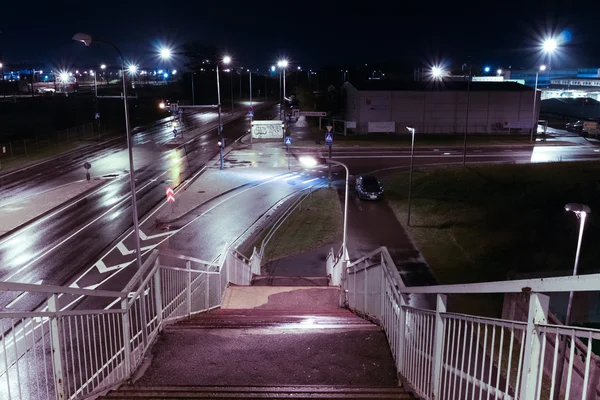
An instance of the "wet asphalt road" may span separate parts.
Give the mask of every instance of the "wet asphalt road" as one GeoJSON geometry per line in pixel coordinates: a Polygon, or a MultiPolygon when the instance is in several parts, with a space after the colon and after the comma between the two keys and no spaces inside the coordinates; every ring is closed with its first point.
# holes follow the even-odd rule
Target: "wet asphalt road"
{"type": "MultiPolygon", "coordinates": [[[[131,201],[129,194],[128,160],[124,142],[120,148],[115,144],[95,155],[96,159],[92,163],[92,174],[117,174],[113,180],[99,190],[45,221],[32,224],[0,240],[0,279],[29,283],[41,280],[45,283],[61,285],[81,269],[94,263],[101,253],[126,231],[132,230],[131,211],[131,201]]],[[[166,144],[172,137],[172,128],[165,126],[153,128],[137,135],[134,140],[134,155],[136,170],[136,186],[139,215],[143,216],[164,198],[166,186],[176,187],[199,169],[219,151],[216,145],[216,112],[209,118],[198,115],[207,131],[185,146],[174,147],[166,144]]],[[[58,181],[69,178],[70,174],[80,174],[82,157],[75,155],[61,161],[61,172],[48,170],[45,174],[40,166],[41,176],[23,181],[12,181],[12,190],[26,192],[44,180],[44,175],[58,176],[58,181]]],[[[243,131],[247,123],[243,117],[237,122],[226,124],[224,128],[224,137],[237,138],[243,131]]],[[[270,117],[274,110],[268,109],[264,111],[270,117]]],[[[191,129],[190,124],[183,129],[184,134],[191,129]]]]}

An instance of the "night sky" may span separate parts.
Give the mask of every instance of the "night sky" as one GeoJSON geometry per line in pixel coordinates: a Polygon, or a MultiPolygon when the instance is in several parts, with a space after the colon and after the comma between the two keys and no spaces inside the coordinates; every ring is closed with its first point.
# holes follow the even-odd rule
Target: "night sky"
{"type": "Polygon", "coordinates": [[[552,67],[600,67],[600,8],[599,4],[549,2],[535,6],[516,1],[490,2],[487,9],[479,3],[452,2],[442,6],[424,1],[368,2],[337,2],[337,6],[325,1],[215,1],[96,1],[82,0],[77,2],[32,2],[3,4],[0,17],[0,62],[10,65],[11,61],[59,67],[65,65],[83,66],[97,63],[116,61],[110,50],[101,46],[86,47],[69,39],[79,31],[117,43],[125,55],[148,67],[154,67],[158,61],[155,56],[159,43],[166,43],[175,49],[186,41],[193,40],[215,45],[233,56],[237,66],[263,70],[281,56],[286,56],[294,66],[316,69],[330,63],[351,67],[360,63],[393,60],[415,67],[438,61],[463,63],[469,55],[474,62],[512,68],[530,67],[541,62],[542,56],[536,47],[544,34],[562,35],[561,52],[552,58],[552,67]]]}

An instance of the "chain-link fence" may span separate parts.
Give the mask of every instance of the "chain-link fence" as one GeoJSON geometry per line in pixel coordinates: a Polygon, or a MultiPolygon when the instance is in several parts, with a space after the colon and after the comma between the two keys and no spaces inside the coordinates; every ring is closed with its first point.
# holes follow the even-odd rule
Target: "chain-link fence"
{"type": "Polygon", "coordinates": [[[89,123],[62,130],[49,134],[36,136],[31,138],[8,141],[0,141],[0,161],[8,161],[12,159],[23,157],[28,157],[42,153],[50,153],[59,150],[60,147],[68,147],[68,144],[78,141],[91,140],[97,140],[109,132],[96,122],[89,123]]]}

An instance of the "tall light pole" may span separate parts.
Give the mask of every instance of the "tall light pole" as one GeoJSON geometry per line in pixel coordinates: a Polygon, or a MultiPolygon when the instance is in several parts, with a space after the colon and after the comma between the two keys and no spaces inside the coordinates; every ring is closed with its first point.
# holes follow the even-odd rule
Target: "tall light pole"
{"type": "Polygon", "coordinates": [[[282,108],[283,112],[282,117],[282,121],[285,126],[285,112],[286,84],[286,69],[288,66],[288,61],[284,59],[279,61],[278,60],[277,66],[281,69],[283,84],[283,89],[282,108]]]}
{"type": "Polygon", "coordinates": [[[412,136],[411,153],[411,157],[409,175],[409,184],[408,203],[407,226],[410,226],[411,209],[412,193],[412,178],[413,168],[414,154],[415,132],[415,128],[406,126],[406,128],[411,132],[412,136]]]}
{"type": "MultiPolygon", "coordinates": [[[[222,125],[221,101],[220,85],[219,72],[219,63],[222,62],[225,66],[231,62],[231,56],[224,56],[221,61],[217,61],[216,66],[216,80],[217,84],[218,106],[218,118],[219,122],[218,129],[218,134],[221,140],[223,126],[222,125]]],[[[223,160],[223,149],[220,145],[220,169],[222,170],[224,169],[223,160]]]]}
{"type": "Polygon", "coordinates": [[[471,66],[469,66],[469,74],[467,92],[467,97],[466,118],[466,122],[464,138],[463,151],[463,165],[466,165],[467,142],[467,138],[469,119],[470,97],[470,89],[472,78],[471,70],[471,66]]]}
{"type": "MultiPolygon", "coordinates": [[[[583,235],[585,223],[587,215],[591,213],[591,210],[589,206],[582,204],[574,203],[570,203],[565,206],[565,210],[568,211],[574,212],[577,217],[580,221],[580,226],[578,239],[573,270],[573,276],[577,275],[579,259],[583,235]]],[[[557,380],[555,392],[553,400],[557,400],[560,398],[561,386],[566,353],[566,337],[561,343],[560,348],[560,352],[562,356],[558,364],[557,373],[557,380]]],[[[570,291],[564,325],[567,326],[570,324],[570,320],[572,307],[573,291],[570,291]]]]}
{"type": "MultiPolygon", "coordinates": [[[[132,151],[132,143],[130,129],[129,112],[127,94],[126,71],[124,58],[118,47],[112,43],[105,41],[95,40],[95,42],[107,44],[115,50],[121,59],[122,65],[122,74],[123,96],[125,117],[126,133],[128,149],[130,177],[130,186],[132,202],[133,223],[134,227],[137,265],[138,269],[142,268],[141,252],[138,215],[135,184],[135,172],[132,151]]],[[[73,40],[82,42],[88,47],[92,42],[92,38],[90,35],[83,33],[78,33],[73,36],[73,40]]]]}
{"type": "Polygon", "coordinates": [[[537,134],[537,128],[536,111],[537,93],[537,89],[539,72],[541,71],[545,71],[547,66],[543,65],[542,64],[536,72],[536,76],[534,90],[533,104],[532,123],[533,125],[531,130],[530,143],[533,144],[534,140],[534,130],[537,134]]]}
{"type": "MultiPolygon", "coordinates": [[[[343,240],[342,247],[344,255],[344,259],[346,262],[349,261],[347,249],[347,221],[348,207],[349,185],[349,170],[346,164],[341,162],[329,159],[325,159],[326,163],[330,163],[344,167],[346,173],[345,186],[344,214],[343,229],[343,240]]],[[[307,167],[313,167],[317,165],[317,160],[310,156],[301,156],[299,159],[300,163],[307,167]]]]}

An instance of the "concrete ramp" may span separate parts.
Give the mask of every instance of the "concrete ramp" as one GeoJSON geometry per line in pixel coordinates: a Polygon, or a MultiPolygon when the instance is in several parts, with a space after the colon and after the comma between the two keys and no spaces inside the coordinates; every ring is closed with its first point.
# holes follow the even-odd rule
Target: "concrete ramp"
{"type": "Polygon", "coordinates": [[[339,288],[335,287],[304,287],[292,286],[288,287],[284,286],[228,286],[225,292],[221,308],[224,309],[251,309],[255,308],[288,310],[295,309],[301,309],[306,311],[319,310],[329,310],[338,308],[339,296],[339,288]]]}

